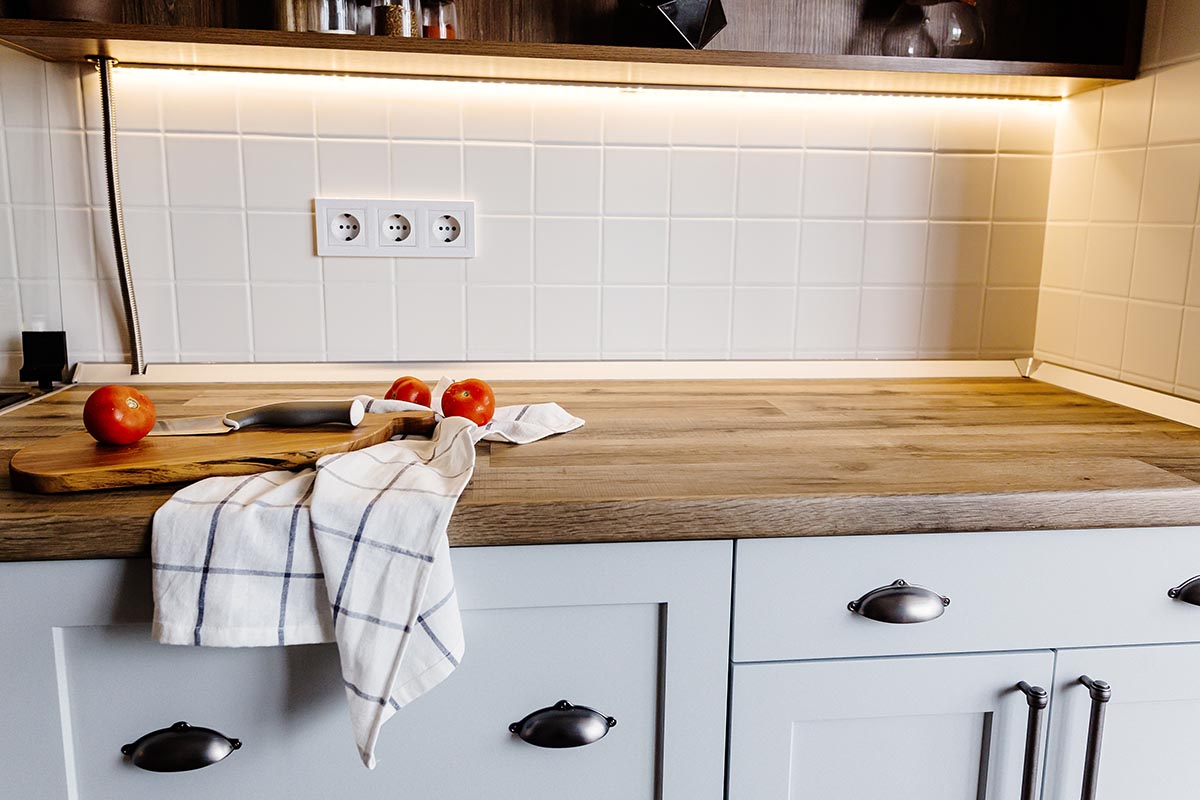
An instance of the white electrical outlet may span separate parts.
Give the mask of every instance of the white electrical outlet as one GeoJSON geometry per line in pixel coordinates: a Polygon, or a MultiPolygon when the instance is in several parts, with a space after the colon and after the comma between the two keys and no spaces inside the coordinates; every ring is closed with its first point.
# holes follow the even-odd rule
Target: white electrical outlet
{"type": "Polygon", "coordinates": [[[314,201],[317,254],[321,256],[376,257],[469,258],[475,256],[474,203],[469,201],[444,201],[337,199],[322,198],[314,201]]]}
{"type": "Polygon", "coordinates": [[[415,230],[413,220],[418,219],[414,208],[386,205],[380,205],[377,218],[380,247],[413,247],[417,246],[418,237],[415,230]]]}
{"type": "Polygon", "coordinates": [[[324,217],[327,236],[329,241],[343,247],[349,247],[360,248],[366,245],[367,237],[363,229],[363,221],[366,217],[365,211],[361,208],[349,208],[340,206],[328,209],[324,217]]]}

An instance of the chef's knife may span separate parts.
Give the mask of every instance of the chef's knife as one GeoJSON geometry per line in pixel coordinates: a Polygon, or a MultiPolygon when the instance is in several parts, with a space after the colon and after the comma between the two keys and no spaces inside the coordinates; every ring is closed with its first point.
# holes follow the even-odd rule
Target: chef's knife
{"type": "Polygon", "coordinates": [[[282,428],[303,427],[332,423],[340,423],[355,427],[363,421],[365,410],[363,404],[358,400],[343,401],[294,401],[269,404],[236,411],[221,416],[160,420],[156,422],[148,436],[166,436],[223,434],[251,426],[266,426],[282,428]]]}

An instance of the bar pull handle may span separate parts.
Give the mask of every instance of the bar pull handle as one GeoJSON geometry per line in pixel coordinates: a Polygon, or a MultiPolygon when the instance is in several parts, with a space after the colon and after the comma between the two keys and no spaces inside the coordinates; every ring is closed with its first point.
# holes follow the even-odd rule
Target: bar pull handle
{"type": "Polygon", "coordinates": [[[1028,714],[1021,794],[1019,800],[1037,800],[1044,732],[1043,727],[1044,712],[1049,704],[1049,696],[1046,690],[1039,686],[1032,686],[1024,680],[1015,687],[1025,695],[1028,706],[1028,714]]]}
{"type": "Polygon", "coordinates": [[[1106,705],[1111,698],[1111,686],[1103,680],[1094,680],[1086,675],[1081,675],[1078,682],[1088,688],[1091,701],[1090,713],[1081,796],[1081,800],[1095,800],[1097,791],[1106,705]]]}

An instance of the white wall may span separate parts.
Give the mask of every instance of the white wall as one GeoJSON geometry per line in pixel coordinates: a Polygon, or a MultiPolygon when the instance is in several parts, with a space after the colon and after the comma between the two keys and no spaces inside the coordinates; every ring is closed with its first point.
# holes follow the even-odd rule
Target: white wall
{"type": "Polygon", "coordinates": [[[1142,75],[1136,81],[1076,96],[1066,103],[1056,142],[1036,345],[1038,357],[1153,388],[1200,399],[1200,40],[1200,0],[1159,0],[1150,4],[1142,75]]]}
{"type": "MultiPolygon", "coordinates": [[[[1056,103],[567,87],[123,69],[116,75],[126,221],[149,355],[153,361],[686,358],[990,357],[1029,354],[1032,344],[1056,103]],[[310,201],[317,195],[476,199],[480,257],[464,262],[319,259],[312,254],[310,201]]],[[[72,185],[57,197],[63,304],[73,358],[120,361],[124,348],[104,204],[95,75],[82,73],[83,121],[63,119],[54,132],[76,167],[85,137],[91,184],[72,185]]]]}

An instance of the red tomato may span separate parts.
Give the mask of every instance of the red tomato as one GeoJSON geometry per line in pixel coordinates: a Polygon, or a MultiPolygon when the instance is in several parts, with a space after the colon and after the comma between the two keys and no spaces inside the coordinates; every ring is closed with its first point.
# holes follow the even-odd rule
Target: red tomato
{"type": "Polygon", "coordinates": [[[444,417],[459,416],[470,420],[481,426],[491,421],[493,417],[495,404],[493,391],[487,383],[479,379],[469,379],[452,383],[445,391],[442,397],[442,410],[444,417]]]}
{"type": "Polygon", "coordinates": [[[86,430],[98,441],[106,444],[125,445],[138,441],[150,431],[156,420],[155,406],[149,398],[137,390],[127,386],[109,385],[95,390],[86,401],[83,412],[83,419],[86,430]]]}
{"type": "Polygon", "coordinates": [[[396,400],[414,403],[424,406],[431,406],[432,397],[430,388],[423,380],[410,376],[405,376],[395,380],[385,395],[386,400],[396,400]]]}

